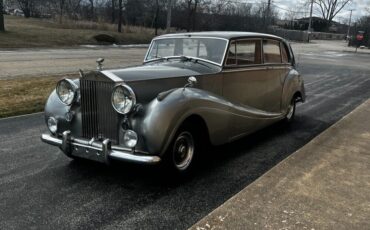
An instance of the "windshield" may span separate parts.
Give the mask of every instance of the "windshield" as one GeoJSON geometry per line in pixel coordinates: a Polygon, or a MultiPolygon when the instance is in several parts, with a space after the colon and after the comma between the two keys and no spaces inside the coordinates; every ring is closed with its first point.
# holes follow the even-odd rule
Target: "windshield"
{"type": "Polygon", "coordinates": [[[160,39],[154,40],[149,51],[145,61],[155,60],[161,58],[179,56],[184,56],[197,58],[205,60],[221,65],[227,44],[227,40],[214,38],[167,38],[165,39],[160,39]]]}

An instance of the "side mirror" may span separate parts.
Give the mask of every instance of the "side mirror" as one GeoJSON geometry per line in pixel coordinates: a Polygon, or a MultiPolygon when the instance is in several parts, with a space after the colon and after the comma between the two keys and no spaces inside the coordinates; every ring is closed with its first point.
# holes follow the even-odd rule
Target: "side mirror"
{"type": "Polygon", "coordinates": [[[189,77],[187,81],[188,81],[189,86],[192,87],[196,85],[197,84],[197,80],[194,76],[190,76],[192,77],[189,77]]]}
{"type": "Polygon", "coordinates": [[[187,81],[188,83],[185,85],[183,90],[185,90],[185,88],[189,87],[193,87],[197,84],[197,80],[194,76],[190,76],[192,77],[189,77],[187,81]]]}

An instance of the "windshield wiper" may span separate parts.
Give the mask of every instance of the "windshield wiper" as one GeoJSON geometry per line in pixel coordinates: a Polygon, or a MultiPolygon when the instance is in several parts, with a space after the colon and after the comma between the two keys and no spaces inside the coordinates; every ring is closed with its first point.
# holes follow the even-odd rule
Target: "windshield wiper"
{"type": "Polygon", "coordinates": [[[178,55],[180,56],[173,56],[159,57],[155,59],[151,60],[152,61],[169,61],[171,59],[179,59],[184,62],[189,62],[194,61],[194,63],[201,64],[199,65],[205,66],[209,68],[212,68],[205,64],[203,63],[207,63],[208,63],[207,61],[194,57],[187,56],[183,55],[178,55]]]}

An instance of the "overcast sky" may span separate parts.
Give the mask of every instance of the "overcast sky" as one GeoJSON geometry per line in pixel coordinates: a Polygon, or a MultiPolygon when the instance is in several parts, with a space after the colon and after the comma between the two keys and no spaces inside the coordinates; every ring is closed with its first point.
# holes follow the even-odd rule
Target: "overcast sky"
{"type": "MultiPolygon", "coordinates": [[[[350,13],[349,9],[354,9],[353,14],[353,19],[355,20],[363,16],[370,14],[370,0],[353,0],[353,2],[345,7],[337,16],[334,20],[339,21],[344,23],[348,23],[350,13]],[[367,7],[369,11],[365,11],[367,7]]],[[[283,15],[290,12],[299,12],[299,16],[309,16],[309,10],[310,10],[309,6],[304,6],[304,2],[307,2],[307,0],[294,0],[296,1],[288,0],[272,0],[273,5],[274,5],[276,10],[277,10],[283,15]]],[[[314,16],[321,16],[321,15],[317,7],[314,11],[314,16]]]]}

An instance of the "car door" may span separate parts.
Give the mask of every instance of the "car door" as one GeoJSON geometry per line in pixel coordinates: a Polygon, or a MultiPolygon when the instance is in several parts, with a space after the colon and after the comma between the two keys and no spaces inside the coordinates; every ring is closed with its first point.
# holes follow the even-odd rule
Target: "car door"
{"type": "Polygon", "coordinates": [[[268,79],[268,83],[266,87],[267,88],[266,93],[266,99],[269,106],[272,112],[282,112],[281,105],[281,101],[284,82],[288,72],[289,72],[289,65],[290,64],[286,63],[287,58],[287,54],[283,48],[281,41],[270,39],[263,39],[263,57],[264,63],[266,67],[266,75],[268,79]]]}
{"type": "MultiPolygon", "coordinates": [[[[236,104],[247,107],[248,106],[267,112],[274,113],[280,112],[280,102],[282,87],[282,85],[278,68],[274,68],[270,63],[263,63],[263,56],[270,62],[276,61],[271,59],[273,55],[263,53],[263,47],[265,44],[265,40],[259,39],[239,39],[230,43],[229,49],[223,72],[223,96],[230,101],[236,104]]],[[[280,62],[281,65],[280,49],[278,41],[278,47],[280,62]]],[[[269,53],[270,47],[267,46],[266,49],[269,53]]]]}

